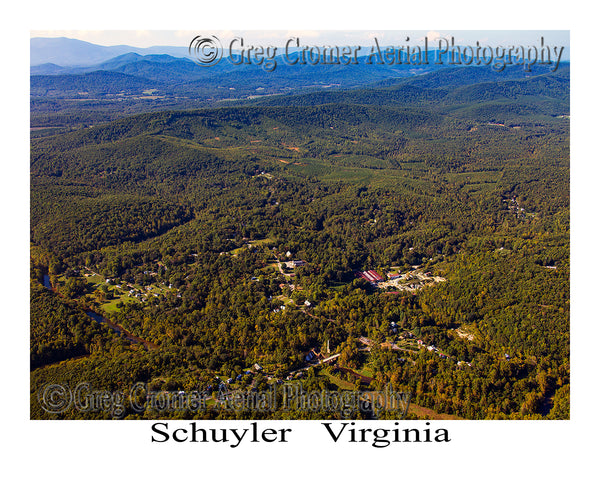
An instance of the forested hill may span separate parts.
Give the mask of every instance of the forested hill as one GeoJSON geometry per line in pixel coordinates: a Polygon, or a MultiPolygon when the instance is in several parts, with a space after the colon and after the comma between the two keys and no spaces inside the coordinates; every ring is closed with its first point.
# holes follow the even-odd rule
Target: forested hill
{"type": "Polygon", "coordinates": [[[343,104],[330,105],[304,106],[261,107],[235,107],[186,111],[170,111],[133,116],[107,124],[51,138],[33,141],[35,147],[50,146],[52,151],[60,151],[82,146],[114,141],[141,135],[168,135],[189,140],[204,141],[223,134],[228,139],[240,142],[256,140],[257,134],[261,138],[269,134],[275,134],[285,140],[286,136],[294,140],[316,134],[330,133],[334,136],[345,134],[364,134],[376,130],[385,130],[390,132],[406,130],[425,125],[435,125],[441,121],[440,115],[417,109],[397,108],[343,104]]]}
{"type": "Polygon", "coordinates": [[[340,91],[315,92],[299,96],[278,96],[255,100],[259,105],[315,105],[333,103],[352,103],[365,105],[398,106],[425,105],[429,108],[455,111],[463,107],[471,107],[488,102],[507,103],[518,104],[529,108],[528,113],[534,113],[554,115],[569,113],[569,97],[570,87],[568,67],[564,67],[555,73],[547,73],[523,78],[523,71],[519,72],[520,78],[510,78],[517,75],[512,68],[505,77],[486,69],[473,67],[449,69],[397,81],[395,85],[389,86],[340,92],[340,91]]]}
{"type": "Polygon", "coordinates": [[[525,71],[523,66],[508,66],[501,71],[496,70],[490,67],[464,66],[447,67],[431,72],[425,72],[421,74],[403,78],[387,79],[368,86],[372,88],[399,85],[417,85],[423,88],[439,88],[448,89],[480,83],[504,82],[512,80],[521,80],[541,76],[550,75],[556,78],[560,77],[568,80],[570,73],[570,63],[564,61],[554,72],[547,66],[536,65],[532,66],[531,71],[525,71]]]}
{"type": "MultiPolygon", "coordinates": [[[[380,88],[366,88],[353,90],[320,92],[294,96],[280,95],[257,99],[251,103],[259,107],[208,109],[191,113],[162,113],[132,117],[105,126],[79,131],[56,141],[57,145],[64,141],[90,143],[146,133],[169,133],[186,138],[206,138],[222,128],[240,130],[242,126],[254,126],[278,123],[285,127],[294,128],[298,133],[314,128],[352,126],[365,129],[388,123],[391,128],[421,124],[425,121],[436,122],[436,114],[450,114],[457,119],[506,123],[532,122],[541,117],[546,119],[569,114],[569,67],[563,67],[555,73],[548,73],[511,80],[490,81],[497,72],[483,73],[482,68],[452,68],[401,81],[398,85],[380,88]],[[450,80],[450,86],[443,83],[445,76],[450,80]],[[298,107],[319,107],[300,111],[298,107]],[[309,123],[303,120],[310,116],[309,123]],[[473,78],[483,80],[477,83],[473,78]]],[[[62,76],[32,77],[32,88],[48,89],[61,87],[63,81],[78,82],[80,77],[95,76],[102,79],[101,86],[93,87],[103,91],[124,89],[134,86],[149,87],[142,78],[109,72],[97,72],[81,76],[62,76]]],[[[84,87],[76,82],[67,88],[76,90],[84,87]]],[[[517,76],[515,67],[506,74],[509,78],[517,76]]],[[[241,135],[256,133],[244,129],[241,135]]]]}
{"type": "Polygon", "coordinates": [[[152,82],[140,76],[116,72],[103,71],[101,70],[79,75],[36,75],[31,77],[30,84],[31,95],[47,97],[80,94],[84,92],[87,94],[102,95],[124,93],[133,93],[157,86],[156,82],[152,82]]]}

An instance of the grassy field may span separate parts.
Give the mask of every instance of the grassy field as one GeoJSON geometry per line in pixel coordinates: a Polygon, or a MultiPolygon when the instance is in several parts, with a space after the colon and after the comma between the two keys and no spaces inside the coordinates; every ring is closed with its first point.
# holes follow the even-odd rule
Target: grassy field
{"type": "Polygon", "coordinates": [[[241,247],[240,247],[229,252],[230,254],[235,255],[240,254],[244,251],[252,247],[268,246],[275,243],[275,239],[267,238],[264,239],[251,240],[241,247]]]}
{"type": "Polygon", "coordinates": [[[319,371],[319,376],[327,378],[330,382],[334,384],[343,390],[354,390],[354,384],[347,381],[341,379],[331,374],[324,370],[319,371]]]}
{"type": "Polygon", "coordinates": [[[102,308],[108,313],[115,313],[121,311],[116,305],[121,302],[126,303],[135,303],[140,301],[127,295],[122,295],[102,304],[102,308]]]}
{"type": "Polygon", "coordinates": [[[373,378],[375,374],[373,369],[367,364],[368,365],[363,365],[362,369],[355,370],[357,374],[367,377],[373,378]]]}

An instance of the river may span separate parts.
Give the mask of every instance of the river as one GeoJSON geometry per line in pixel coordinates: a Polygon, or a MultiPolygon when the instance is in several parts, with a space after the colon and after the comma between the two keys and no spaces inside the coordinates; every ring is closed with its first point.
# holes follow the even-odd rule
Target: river
{"type": "Polygon", "coordinates": [[[85,311],[86,315],[94,320],[99,323],[107,325],[110,328],[119,335],[123,334],[121,329],[120,329],[115,325],[110,322],[102,316],[92,311],[85,311]]]}
{"type": "MultiPolygon", "coordinates": [[[[112,322],[96,312],[89,310],[85,310],[86,315],[90,318],[99,323],[106,325],[116,333],[133,343],[141,343],[148,349],[155,349],[159,347],[156,344],[142,339],[132,334],[119,325],[112,322]]],[[[50,282],[50,276],[46,274],[43,278],[43,283],[44,287],[52,291],[54,291],[50,282]]]]}
{"type": "Polygon", "coordinates": [[[156,344],[142,339],[132,334],[126,330],[121,326],[107,319],[96,312],[89,310],[84,311],[88,316],[94,320],[99,323],[104,324],[123,337],[133,343],[140,343],[144,345],[147,349],[155,349],[159,347],[156,344]]]}

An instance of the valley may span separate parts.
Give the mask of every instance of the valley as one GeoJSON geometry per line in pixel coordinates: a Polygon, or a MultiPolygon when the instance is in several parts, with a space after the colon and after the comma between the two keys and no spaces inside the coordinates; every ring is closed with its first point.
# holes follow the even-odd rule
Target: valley
{"type": "MultiPolygon", "coordinates": [[[[521,419],[569,418],[569,147],[569,64],[552,73],[509,70],[502,76],[475,68],[448,68],[418,75],[374,79],[366,72],[357,85],[289,91],[290,77],[271,78],[262,95],[216,96],[196,88],[197,102],[178,93],[184,86],[158,85],[156,76],[128,78],[122,73],[75,72],[32,78],[31,189],[31,370],[32,418],[53,418],[35,403],[35,392],[42,384],[93,380],[97,389],[123,389],[142,381],[152,392],[178,390],[261,392],[273,385],[299,382],[304,391],[380,391],[389,385],[412,394],[414,404],[408,418],[521,419]],[[87,95],[72,103],[74,87],[87,95]],[[84,312],[93,312],[107,321],[96,321],[84,312]]],[[[334,412],[225,410],[214,407],[202,412],[182,412],[186,418],[228,419],[341,418],[334,412]]],[[[169,418],[169,412],[126,410],[124,418],[169,418]]],[[[109,418],[109,413],[69,411],[60,418],[109,418]]],[[[221,73],[221,87],[240,72],[221,73]]],[[[387,411],[382,418],[393,419],[399,412],[387,411]]]]}

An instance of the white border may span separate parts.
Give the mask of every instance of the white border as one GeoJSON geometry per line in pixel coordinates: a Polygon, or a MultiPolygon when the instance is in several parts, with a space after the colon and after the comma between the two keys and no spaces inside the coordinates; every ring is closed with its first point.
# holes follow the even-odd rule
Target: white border
{"type": "Polygon", "coordinates": [[[3,46],[8,55],[3,58],[3,87],[6,107],[2,116],[2,131],[6,146],[2,189],[4,266],[2,277],[4,332],[2,407],[9,424],[5,435],[13,452],[4,457],[20,473],[51,478],[149,476],[224,476],[304,478],[324,474],[371,476],[385,473],[397,476],[422,475],[426,478],[522,478],[531,474],[539,478],[559,478],[580,471],[598,471],[591,463],[596,449],[594,400],[598,397],[593,346],[598,337],[597,314],[594,305],[596,284],[590,273],[594,271],[597,246],[597,203],[598,153],[592,142],[598,136],[591,108],[597,116],[597,74],[591,11],[569,10],[563,2],[423,2],[405,3],[304,1],[287,5],[279,1],[217,4],[162,2],[129,3],[113,0],[89,3],[59,0],[52,2],[27,2],[15,16],[4,15],[3,46]],[[29,30],[34,29],[218,29],[409,29],[442,30],[450,26],[454,29],[571,29],[572,95],[572,421],[557,422],[435,422],[436,427],[447,425],[454,441],[448,445],[412,444],[376,449],[362,445],[332,444],[312,421],[291,423],[299,440],[265,449],[255,445],[238,449],[189,444],[150,444],[150,428],[143,422],[29,422],[28,319],[28,273],[28,176],[28,56],[29,30]]]}

